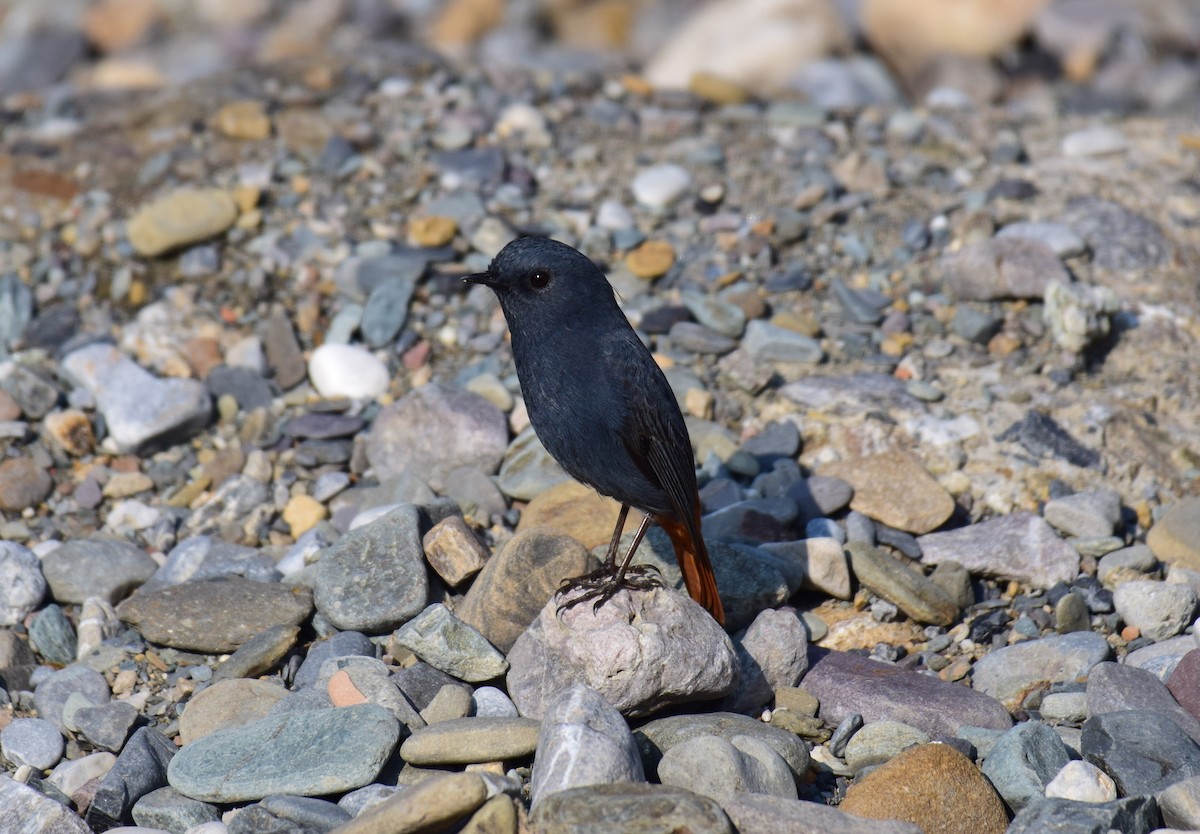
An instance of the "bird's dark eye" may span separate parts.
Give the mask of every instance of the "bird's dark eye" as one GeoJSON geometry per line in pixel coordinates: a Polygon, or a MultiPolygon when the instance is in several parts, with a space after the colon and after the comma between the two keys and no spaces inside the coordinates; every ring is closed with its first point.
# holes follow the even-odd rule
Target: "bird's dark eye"
{"type": "Polygon", "coordinates": [[[549,270],[539,268],[531,271],[528,276],[528,282],[530,287],[534,289],[539,290],[546,288],[551,282],[553,278],[552,274],[549,270]]]}

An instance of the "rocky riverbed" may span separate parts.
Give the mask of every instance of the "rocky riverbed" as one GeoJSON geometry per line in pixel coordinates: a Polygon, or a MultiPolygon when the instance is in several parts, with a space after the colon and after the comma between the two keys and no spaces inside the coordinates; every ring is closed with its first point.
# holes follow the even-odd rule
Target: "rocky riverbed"
{"type": "MultiPolygon", "coordinates": [[[[0,808],[38,834],[316,832],[531,831],[1124,832],[1200,829],[1200,497],[1197,88],[1161,83],[1172,63],[1145,59],[1121,100],[1112,78],[1004,80],[1000,100],[981,104],[968,80],[906,97],[865,52],[828,64],[837,100],[706,81],[674,92],[590,58],[484,69],[381,34],[333,39],[255,65],[138,92],[80,85],[6,93],[0,190],[0,808]],[[652,530],[638,554],[663,574],[665,587],[559,612],[552,597],[562,580],[593,569],[607,542],[618,507],[568,480],[530,431],[501,316],[489,291],[459,282],[518,234],[554,235],[603,264],[625,310],[665,370],[688,420],[704,502],[703,525],[729,621],[725,632],[685,596],[666,536],[652,530]]],[[[284,41],[288,17],[255,35],[284,41]]]]}

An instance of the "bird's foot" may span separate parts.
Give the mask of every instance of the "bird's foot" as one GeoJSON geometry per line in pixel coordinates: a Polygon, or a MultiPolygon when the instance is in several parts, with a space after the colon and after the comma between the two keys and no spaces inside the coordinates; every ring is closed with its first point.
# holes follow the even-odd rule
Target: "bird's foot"
{"type": "Polygon", "coordinates": [[[621,590],[645,591],[664,586],[658,567],[646,564],[629,565],[622,573],[616,567],[606,565],[593,572],[577,578],[565,580],[558,590],[559,596],[578,591],[583,591],[578,596],[574,596],[558,605],[557,613],[576,606],[586,601],[594,600],[593,613],[611,599],[621,590]]]}

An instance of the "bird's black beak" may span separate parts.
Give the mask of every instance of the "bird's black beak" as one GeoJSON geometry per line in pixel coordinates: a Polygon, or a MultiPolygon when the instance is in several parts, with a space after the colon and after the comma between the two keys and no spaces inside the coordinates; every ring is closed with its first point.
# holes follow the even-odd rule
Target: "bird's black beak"
{"type": "Polygon", "coordinates": [[[463,283],[478,284],[491,287],[494,287],[496,283],[490,272],[482,272],[478,273],[465,275],[461,279],[463,283]]]}

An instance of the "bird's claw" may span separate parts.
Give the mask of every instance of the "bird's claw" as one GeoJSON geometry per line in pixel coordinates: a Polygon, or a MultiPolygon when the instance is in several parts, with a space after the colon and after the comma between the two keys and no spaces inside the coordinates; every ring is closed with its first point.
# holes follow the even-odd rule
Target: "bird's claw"
{"type": "Polygon", "coordinates": [[[556,613],[560,614],[564,610],[569,609],[589,600],[595,600],[592,607],[594,613],[621,590],[645,591],[664,586],[661,573],[655,565],[639,564],[628,567],[622,576],[612,568],[607,566],[586,575],[573,579],[564,580],[558,592],[560,596],[575,589],[584,592],[557,605],[556,613]]]}

